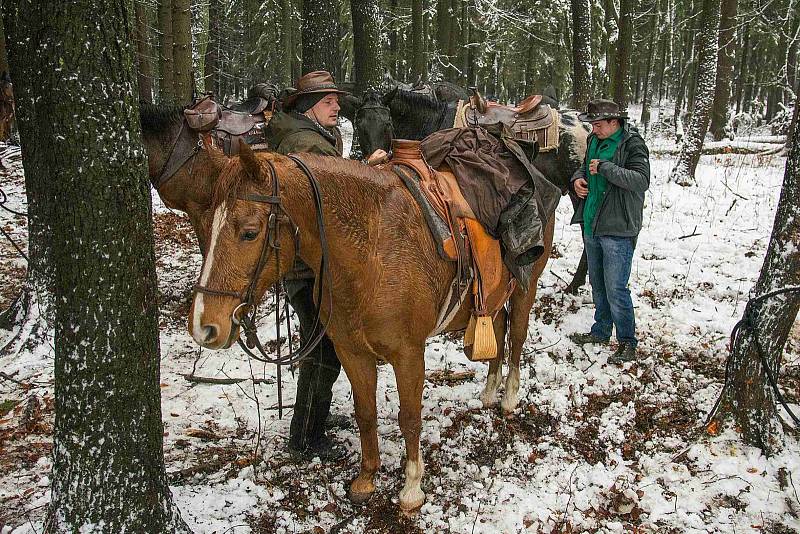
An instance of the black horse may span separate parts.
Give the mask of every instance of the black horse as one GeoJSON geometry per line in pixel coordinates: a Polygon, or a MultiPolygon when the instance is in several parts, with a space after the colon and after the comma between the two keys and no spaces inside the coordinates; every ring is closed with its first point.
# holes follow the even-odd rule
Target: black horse
{"type": "MultiPolygon", "coordinates": [[[[453,127],[458,103],[442,101],[416,92],[395,88],[382,96],[374,91],[365,93],[360,106],[354,112],[354,127],[364,154],[370,154],[377,149],[389,150],[392,138],[421,140],[435,131],[453,127]]],[[[546,177],[564,192],[568,191],[569,180],[582,163],[586,149],[586,141],[590,130],[577,119],[578,112],[573,110],[559,110],[560,117],[559,136],[559,145],[556,150],[540,153],[533,161],[534,166],[546,177]]],[[[586,258],[584,253],[574,277],[566,290],[573,293],[586,282],[586,258]]],[[[577,204],[577,198],[570,192],[573,207],[577,204]]]]}

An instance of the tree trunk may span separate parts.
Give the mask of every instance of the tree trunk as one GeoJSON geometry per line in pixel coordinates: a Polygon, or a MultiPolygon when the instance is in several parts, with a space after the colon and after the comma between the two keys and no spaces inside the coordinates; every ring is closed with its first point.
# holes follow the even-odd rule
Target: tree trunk
{"type": "Polygon", "coordinates": [[[318,70],[324,70],[334,73],[339,60],[338,37],[338,2],[333,2],[322,0],[303,0],[302,34],[302,48],[303,52],[302,65],[303,74],[318,70]]]}
{"type": "Polygon", "coordinates": [[[173,33],[174,95],[175,103],[182,105],[190,103],[192,98],[192,80],[193,76],[192,59],[191,20],[190,0],[172,0],[172,29],[173,33]]]}
{"type": "MultiPolygon", "coordinates": [[[[206,92],[211,92],[216,96],[221,96],[221,88],[219,82],[220,78],[219,71],[220,66],[219,59],[221,48],[222,7],[221,0],[209,0],[208,9],[208,32],[207,43],[204,61],[204,87],[206,92]]],[[[287,46],[284,50],[291,50],[287,46]]]]}
{"type": "Polygon", "coordinates": [[[132,14],[127,0],[52,3],[24,0],[15,5],[17,43],[11,58],[16,79],[26,181],[33,185],[32,211],[40,203],[47,221],[55,276],[55,416],[51,502],[44,532],[63,533],[96,530],[100,524],[104,532],[189,532],[172,501],[164,468],[162,424],[160,407],[158,313],[150,191],[145,154],[141,141],[135,81],[135,50],[132,40],[132,14]],[[100,116],[103,122],[80,119],[100,116]],[[69,76],[52,68],[58,64],[69,76]]]}
{"type": "Polygon", "coordinates": [[[7,52],[6,47],[6,32],[4,31],[4,27],[2,17],[0,17],[0,75],[4,72],[9,72],[9,68],[7,52]]]}
{"type": "Polygon", "coordinates": [[[278,79],[279,83],[286,87],[291,86],[294,81],[292,77],[292,68],[291,70],[293,52],[292,41],[293,19],[293,8],[291,0],[280,0],[281,12],[281,47],[284,52],[281,58],[280,69],[278,79]]]}
{"type": "Polygon", "coordinates": [[[411,0],[411,46],[410,50],[411,56],[408,60],[411,68],[411,82],[413,83],[425,77],[425,60],[423,48],[423,38],[422,33],[423,27],[422,4],[422,0],[411,0]]]}
{"type": "Polygon", "coordinates": [[[636,0],[620,0],[619,27],[619,38],[617,44],[615,66],[615,73],[612,79],[612,88],[611,92],[613,100],[619,105],[622,110],[627,109],[629,97],[629,79],[633,37],[633,19],[636,0]]]}
{"type": "Polygon", "coordinates": [[[138,0],[134,0],[134,4],[135,26],[136,30],[135,37],[137,48],[137,65],[138,63],[137,75],[139,95],[140,102],[152,103],[152,70],[150,67],[150,54],[148,24],[146,11],[142,2],[138,0]]]}
{"type": "Polygon", "coordinates": [[[641,122],[643,124],[645,135],[650,121],[652,94],[651,80],[652,76],[652,69],[657,46],[656,36],[658,32],[656,31],[660,24],[660,13],[658,0],[655,0],[651,6],[648,24],[646,32],[649,36],[649,41],[648,54],[643,83],[643,92],[641,122]]]}
{"type": "MultiPolygon", "coordinates": [[[[440,55],[444,56],[441,60],[445,65],[451,61],[448,55],[449,41],[451,26],[450,0],[437,0],[437,14],[436,18],[437,30],[437,50],[440,55]]],[[[443,73],[446,77],[448,74],[447,69],[443,73]]]]}
{"type": "Polygon", "coordinates": [[[700,40],[696,73],[696,81],[695,104],[688,129],[682,140],[681,151],[675,166],[672,171],[671,180],[681,185],[692,185],[695,181],[695,171],[708,127],[716,80],[717,51],[720,15],[720,0],[704,0],[703,15],[703,22],[700,40]]]}
{"type": "Polygon", "coordinates": [[[722,0],[721,7],[719,38],[719,52],[717,64],[717,74],[714,98],[714,104],[712,109],[710,130],[715,141],[721,140],[725,135],[725,127],[727,123],[727,113],[729,108],[731,93],[731,83],[733,72],[735,49],[735,34],[738,0],[722,0]]]}
{"type": "Polygon", "coordinates": [[[175,102],[174,81],[173,44],[172,0],[159,0],[158,5],[158,25],[161,33],[161,37],[159,47],[160,51],[159,55],[160,63],[160,85],[159,89],[160,101],[163,104],[171,104],[175,102]]]}
{"type": "Polygon", "coordinates": [[[741,46],[740,45],[741,54],[741,58],[738,71],[738,75],[736,77],[736,111],[737,113],[743,110],[744,103],[743,101],[745,80],[748,67],[748,62],[750,54],[749,45],[749,36],[750,30],[749,26],[744,26],[744,33],[741,46]]]}
{"type": "Polygon", "coordinates": [[[584,111],[591,97],[592,83],[590,75],[591,51],[591,32],[590,5],[588,0],[571,0],[572,26],[573,85],[573,108],[584,111]]]}
{"type": "Polygon", "coordinates": [[[382,54],[380,30],[381,26],[381,17],[378,0],[350,0],[353,29],[353,36],[355,87],[356,94],[360,94],[369,87],[378,87],[381,83],[384,69],[382,54]]]}
{"type": "MultiPolygon", "coordinates": [[[[719,421],[731,417],[747,444],[758,447],[768,455],[780,451],[783,446],[783,436],[776,405],[776,395],[762,362],[760,347],[773,377],[778,378],[785,344],[800,309],[800,292],[794,291],[751,302],[745,310],[745,322],[737,337],[727,368],[728,380],[721,394],[721,410],[717,416],[719,421]]],[[[760,296],[788,287],[800,288],[800,144],[795,143],[787,159],[784,180],[769,247],[753,293],[760,296]]],[[[794,136],[798,136],[799,124],[795,124],[794,136]]]]}

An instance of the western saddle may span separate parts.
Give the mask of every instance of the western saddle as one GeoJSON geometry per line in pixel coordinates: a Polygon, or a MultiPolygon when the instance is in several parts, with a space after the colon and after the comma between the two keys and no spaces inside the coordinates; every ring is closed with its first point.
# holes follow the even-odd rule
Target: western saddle
{"type": "MultiPolygon", "coordinates": [[[[441,312],[436,332],[441,331],[458,310],[466,290],[471,288],[474,301],[473,311],[465,335],[465,354],[474,361],[494,359],[497,355],[497,346],[492,323],[501,307],[507,302],[516,286],[516,281],[511,277],[502,260],[500,242],[489,235],[477,219],[464,197],[454,174],[448,168],[432,169],[424,159],[420,149],[420,141],[395,139],[392,143],[392,159],[383,167],[392,169],[412,191],[424,213],[429,206],[444,225],[444,232],[440,232],[441,243],[440,254],[444,259],[457,263],[457,276],[449,301],[441,312]],[[421,195],[414,194],[421,191],[421,195]]],[[[435,223],[426,213],[426,219],[436,238],[435,223]]]]}
{"type": "Polygon", "coordinates": [[[254,150],[267,149],[263,139],[263,129],[274,113],[277,100],[269,100],[260,96],[255,96],[236,106],[232,109],[224,108],[214,100],[212,95],[208,94],[197,101],[190,107],[184,110],[184,116],[190,129],[201,134],[206,145],[221,149],[227,156],[238,154],[241,143],[247,143],[254,150]]]}
{"type": "Polygon", "coordinates": [[[471,95],[468,101],[459,101],[455,122],[455,127],[477,126],[486,124],[503,123],[514,133],[514,137],[518,140],[538,143],[538,152],[546,152],[558,148],[558,138],[559,116],[558,111],[542,101],[542,95],[532,95],[523,100],[517,107],[506,106],[488,101],[473,86],[471,95]]]}

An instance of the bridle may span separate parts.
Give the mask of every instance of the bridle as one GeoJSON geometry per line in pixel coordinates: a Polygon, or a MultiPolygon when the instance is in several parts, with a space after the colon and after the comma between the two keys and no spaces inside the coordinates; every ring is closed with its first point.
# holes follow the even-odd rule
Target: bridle
{"type": "MultiPolygon", "coordinates": [[[[360,116],[364,110],[376,110],[385,111],[388,117],[388,127],[386,143],[387,151],[391,149],[392,140],[394,135],[393,130],[393,122],[391,116],[391,109],[387,106],[380,104],[367,104],[357,109],[355,115],[355,121],[358,122],[360,116]]],[[[364,157],[369,156],[366,153],[364,157]]]]}
{"type": "MultiPolygon", "coordinates": [[[[315,335],[295,353],[291,349],[285,357],[280,354],[280,320],[277,321],[278,357],[270,357],[257,335],[256,320],[258,300],[256,292],[258,281],[263,270],[273,255],[275,259],[276,272],[280,273],[280,244],[278,228],[281,222],[292,225],[295,244],[295,256],[299,248],[299,237],[298,228],[283,207],[280,197],[280,186],[277,172],[272,162],[267,161],[272,181],[272,195],[249,194],[238,196],[235,200],[262,203],[270,206],[260,254],[247,286],[240,292],[212,288],[198,284],[194,285],[194,291],[210,295],[235,297],[240,301],[231,314],[231,320],[234,325],[240,326],[246,337],[246,344],[239,338],[238,343],[247,354],[256,360],[280,366],[292,364],[307,356],[316,346],[325,334],[328,324],[322,324],[318,305],[313,331],[315,335]],[[256,355],[251,349],[257,349],[261,356],[256,355]],[[238,317],[240,310],[242,315],[238,317]]],[[[321,305],[324,282],[327,278],[329,304],[333,303],[328,264],[329,253],[322,211],[322,200],[318,182],[312,172],[298,156],[290,155],[289,157],[309,179],[314,199],[322,253],[319,272],[321,277],[317,285],[316,302],[321,305]]],[[[280,284],[276,284],[276,305],[280,294],[280,284]]],[[[276,317],[278,319],[280,306],[276,306],[276,317]]]]}

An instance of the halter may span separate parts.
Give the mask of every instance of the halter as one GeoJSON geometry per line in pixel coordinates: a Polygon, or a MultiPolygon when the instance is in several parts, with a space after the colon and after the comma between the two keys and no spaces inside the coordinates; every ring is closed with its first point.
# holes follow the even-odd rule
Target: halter
{"type": "MultiPolygon", "coordinates": [[[[258,338],[255,324],[258,301],[255,291],[261,274],[274,251],[276,272],[280,274],[280,247],[278,228],[280,222],[287,222],[292,225],[295,242],[295,257],[299,248],[299,237],[298,228],[283,207],[280,197],[280,187],[277,173],[272,161],[267,161],[273,186],[271,196],[252,194],[237,196],[236,200],[263,203],[270,207],[260,255],[252,273],[247,287],[241,292],[211,288],[198,284],[193,287],[195,292],[219,296],[228,296],[240,299],[240,304],[235,307],[231,315],[232,323],[241,327],[247,339],[246,345],[239,337],[238,343],[245,352],[254,359],[279,366],[293,364],[306,356],[319,344],[327,329],[327,324],[322,324],[318,307],[313,329],[317,334],[295,353],[290,349],[286,356],[280,356],[280,336],[279,305],[276,309],[276,320],[278,343],[278,356],[273,358],[269,356],[258,338]],[[260,357],[252,352],[253,347],[259,351],[260,357]],[[239,310],[243,310],[242,317],[236,317],[239,310]]],[[[312,172],[298,156],[289,156],[309,179],[314,199],[322,253],[319,272],[320,278],[317,288],[317,302],[321,304],[323,282],[327,277],[328,287],[329,307],[332,313],[332,296],[328,266],[329,253],[322,212],[322,201],[318,182],[312,172]]],[[[280,284],[276,284],[276,305],[280,296],[280,284]]]]}

